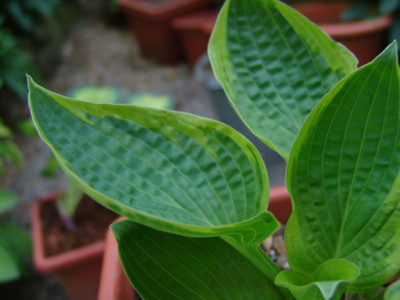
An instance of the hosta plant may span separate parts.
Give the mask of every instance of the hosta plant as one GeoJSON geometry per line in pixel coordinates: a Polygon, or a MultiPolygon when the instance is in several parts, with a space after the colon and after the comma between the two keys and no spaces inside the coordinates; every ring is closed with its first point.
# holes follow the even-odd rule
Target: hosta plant
{"type": "Polygon", "coordinates": [[[209,46],[209,53],[214,72],[235,109],[254,134],[287,160],[286,184],[292,199],[293,212],[284,231],[290,270],[281,271],[258,245],[279,228],[279,223],[268,210],[268,178],[262,158],[253,145],[233,129],[219,122],[184,113],[134,106],[86,103],[60,96],[41,87],[28,78],[32,116],[40,135],[53,151],[66,173],[87,193],[103,205],[127,218],[111,226],[118,242],[121,262],[135,289],[146,299],[340,299],[344,293],[348,298],[371,299],[382,296],[377,290],[400,270],[400,118],[399,71],[396,54],[396,44],[392,44],[372,62],[358,69],[356,58],[345,48],[332,40],[307,19],[277,0],[232,0],[226,2],[219,15],[209,46]]]}

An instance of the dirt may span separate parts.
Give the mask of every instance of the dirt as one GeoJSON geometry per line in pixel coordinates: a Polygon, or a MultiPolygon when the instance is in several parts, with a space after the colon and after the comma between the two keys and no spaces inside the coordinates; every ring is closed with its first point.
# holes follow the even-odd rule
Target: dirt
{"type": "Polygon", "coordinates": [[[57,208],[56,203],[52,202],[44,203],[41,208],[42,222],[44,233],[45,252],[47,256],[58,254],[69,250],[78,248],[100,240],[104,239],[106,231],[111,223],[117,218],[117,214],[114,213],[100,205],[90,198],[86,196],[82,200],[79,205],[73,218],[73,222],[75,227],[74,231],[68,230],[59,215],[57,208]]]}
{"type": "Polygon", "coordinates": [[[284,236],[285,226],[286,225],[282,224],[278,231],[277,231],[271,236],[264,241],[261,245],[262,248],[278,266],[280,269],[285,270],[290,269],[287,258],[286,245],[285,247],[284,236]]]}

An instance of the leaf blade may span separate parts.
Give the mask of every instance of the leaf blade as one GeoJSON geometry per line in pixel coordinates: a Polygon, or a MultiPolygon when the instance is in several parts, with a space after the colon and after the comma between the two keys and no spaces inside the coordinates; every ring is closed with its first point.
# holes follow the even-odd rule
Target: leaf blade
{"type": "Polygon", "coordinates": [[[400,162],[399,152],[399,72],[397,64],[395,44],[391,46],[371,63],[348,76],[332,90],[310,116],[296,141],[288,167],[287,182],[294,204],[294,213],[288,224],[287,230],[293,238],[287,239],[288,251],[293,254],[290,264],[304,273],[309,273],[325,260],[336,257],[346,259],[360,267],[361,276],[347,288],[354,291],[368,290],[380,285],[390,278],[400,266],[396,254],[400,249],[400,245],[395,241],[399,239],[399,212],[398,194],[400,162]],[[303,255],[294,254],[294,249],[303,255]]]}
{"type": "Polygon", "coordinates": [[[219,16],[209,44],[209,54],[214,73],[221,83],[230,101],[243,120],[256,136],[287,159],[293,142],[307,115],[315,105],[337,81],[356,68],[356,60],[352,54],[342,46],[334,42],[313,24],[285,5],[275,0],[259,1],[227,1],[219,16]]]}
{"type": "Polygon", "coordinates": [[[164,233],[136,224],[131,221],[126,220],[112,225],[112,229],[117,240],[121,260],[128,277],[142,297],[154,299],[259,299],[283,299],[276,287],[258,270],[235,250],[219,238],[187,238],[171,234],[164,233]]]}
{"type": "Polygon", "coordinates": [[[250,223],[257,219],[264,219],[262,215],[268,204],[268,188],[267,175],[261,158],[254,146],[231,128],[221,123],[182,113],[133,106],[111,105],[100,105],[71,100],[43,89],[30,80],[30,106],[35,123],[41,136],[53,150],[67,173],[75,179],[82,189],[106,206],[121,214],[152,227],[189,234],[215,235],[219,232],[230,232],[234,226],[241,227],[243,223],[250,223]]]}

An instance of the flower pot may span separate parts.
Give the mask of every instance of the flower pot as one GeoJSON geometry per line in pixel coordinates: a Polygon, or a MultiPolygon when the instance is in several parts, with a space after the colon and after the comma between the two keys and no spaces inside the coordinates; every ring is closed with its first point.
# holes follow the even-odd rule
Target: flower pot
{"type": "Polygon", "coordinates": [[[194,66],[201,56],[207,52],[208,42],[219,11],[211,10],[201,12],[192,14],[174,19],[171,26],[178,32],[179,37],[184,53],[186,59],[192,67],[194,66]]]}
{"type": "MultiPolygon", "coordinates": [[[[106,235],[105,250],[102,268],[101,273],[100,286],[98,295],[98,300],[107,300],[111,299],[116,300],[132,300],[139,299],[136,294],[132,286],[126,276],[120,262],[118,254],[117,244],[114,236],[111,230],[109,229],[106,235]]],[[[117,221],[121,220],[123,218],[119,218],[117,221]]]]}
{"type": "Polygon", "coordinates": [[[292,212],[292,208],[291,199],[286,187],[287,186],[281,186],[275,187],[270,189],[270,198],[268,210],[273,213],[273,214],[281,224],[286,224],[292,212]]]}
{"type": "MultiPolygon", "coordinates": [[[[106,237],[106,242],[100,285],[98,300],[107,300],[111,299],[116,300],[135,300],[139,298],[125,275],[119,260],[117,244],[111,230],[108,230],[106,237]]],[[[278,187],[270,189],[270,202],[268,210],[272,212],[277,217],[278,221],[284,224],[286,223],[291,213],[291,200],[286,188],[287,187],[278,187]]],[[[121,217],[117,221],[122,219],[121,217]]]]}
{"type": "MultiPolygon", "coordinates": [[[[64,288],[67,294],[71,300],[85,299],[86,300],[96,299],[98,290],[102,260],[104,251],[104,238],[88,245],[84,245],[78,248],[72,249],[62,253],[52,255],[48,255],[44,245],[47,238],[45,235],[45,227],[42,219],[43,215],[42,207],[48,203],[56,201],[60,193],[52,193],[33,202],[31,209],[31,220],[33,243],[33,262],[35,267],[39,272],[44,274],[53,273],[59,277],[64,288]]],[[[110,222],[116,215],[99,206],[99,208],[105,210],[109,214],[110,222]]],[[[104,234],[105,236],[105,229],[103,229],[104,234]]]]}
{"type": "Polygon", "coordinates": [[[385,45],[386,33],[393,22],[391,16],[382,16],[375,18],[351,22],[344,22],[340,21],[340,17],[343,11],[350,5],[346,2],[330,3],[308,2],[294,5],[293,7],[312,21],[314,22],[323,30],[335,40],[343,44],[353,52],[359,61],[360,66],[374,59],[383,49],[385,45]]]}
{"type": "Polygon", "coordinates": [[[141,53],[145,57],[150,58],[162,63],[172,64],[178,61],[182,56],[182,50],[179,44],[178,38],[176,33],[171,26],[171,22],[175,18],[207,7],[211,4],[212,0],[161,0],[157,1],[145,0],[118,0],[123,11],[128,17],[132,29],[137,39],[141,53]]]}

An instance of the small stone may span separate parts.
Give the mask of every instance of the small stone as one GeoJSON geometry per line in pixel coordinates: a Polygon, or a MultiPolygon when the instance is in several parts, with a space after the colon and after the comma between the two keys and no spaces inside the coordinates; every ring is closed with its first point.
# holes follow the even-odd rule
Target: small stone
{"type": "Polygon", "coordinates": [[[273,242],[273,237],[271,236],[262,242],[262,246],[266,253],[267,251],[267,253],[271,250],[273,242]]]}
{"type": "Polygon", "coordinates": [[[283,236],[279,235],[274,237],[274,242],[273,247],[277,252],[280,255],[286,255],[286,249],[284,240],[283,236]]]}

